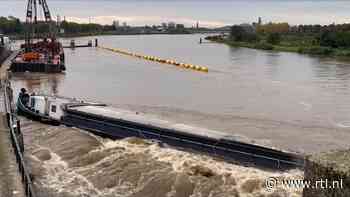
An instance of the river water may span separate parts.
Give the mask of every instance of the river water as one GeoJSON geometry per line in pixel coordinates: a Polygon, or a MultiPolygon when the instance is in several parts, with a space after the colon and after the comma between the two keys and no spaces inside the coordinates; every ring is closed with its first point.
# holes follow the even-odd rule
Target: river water
{"type": "Polygon", "coordinates": [[[270,176],[283,180],[299,179],[303,178],[303,173],[299,170],[291,170],[286,172],[270,171],[229,163],[208,156],[176,150],[166,146],[161,147],[156,143],[134,138],[113,141],[108,139],[103,139],[78,129],[61,126],[50,126],[22,118],[21,125],[24,136],[26,161],[28,161],[31,174],[34,183],[34,187],[38,197],[288,197],[297,197],[302,196],[302,189],[294,188],[285,188],[281,186],[267,190],[264,183],[270,176]]]}
{"type": "MultiPolygon", "coordinates": [[[[348,147],[350,138],[350,106],[349,102],[350,88],[350,61],[327,58],[313,57],[292,53],[263,51],[243,48],[233,48],[220,44],[210,43],[198,44],[199,38],[204,35],[144,35],[140,36],[101,36],[97,37],[101,46],[118,48],[141,54],[156,56],[208,67],[210,73],[204,73],[181,69],[174,66],[137,59],[94,48],[81,48],[74,50],[66,49],[66,74],[43,75],[26,73],[13,75],[12,80],[15,91],[22,87],[36,91],[103,102],[114,106],[154,115],[160,118],[194,126],[207,128],[262,144],[296,152],[309,153],[348,147]]],[[[75,38],[77,43],[85,43],[93,37],[75,38]]],[[[69,39],[63,41],[68,44],[69,39]]]]}

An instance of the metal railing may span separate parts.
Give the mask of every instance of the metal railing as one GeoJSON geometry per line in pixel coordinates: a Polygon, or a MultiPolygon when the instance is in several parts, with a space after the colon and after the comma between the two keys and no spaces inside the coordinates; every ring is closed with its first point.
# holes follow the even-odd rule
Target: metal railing
{"type": "Polygon", "coordinates": [[[24,187],[24,190],[26,197],[36,197],[35,192],[34,194],[33,184],[24,160],[23,153],[24,149],[23,148],[23,140],[20,144],[17,136],[21,135],[20,122],[17,117],[17,116],[13,107],[13,98],[12,91],[9,80],[5,80],[3,81],[2,82],[2,87],[4,91],[4,105],[6,114],[7,122],[9,127],[11,140],[15,155],[18,166],[19,171],[21,175],[21,179],[24,187]]]}

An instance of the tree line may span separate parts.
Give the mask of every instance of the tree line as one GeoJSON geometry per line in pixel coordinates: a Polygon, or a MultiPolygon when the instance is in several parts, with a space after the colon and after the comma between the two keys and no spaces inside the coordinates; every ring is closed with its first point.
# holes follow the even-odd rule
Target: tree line
{"type": "Polygon", "coordinates": [[[10,17],[0,17],[0,29],[1,33],[8,34],[18,34],[22,33],[24,29],[24,25],[23,24],[19,19],[12,16],[8,16],[10,17]]]}
{"type": "Polygon", "coordinates": [[[286,43],[292,41],[291,37],[294,41],[298,40],[300,41],[298,45],[329,47],[334,48],[350,48],[350,24],[346,24],[314,25],[305,25],[291,26],[287,23],[269,23],[263,25],[251,26],[235,25],[231,27],[230,37],[233,41],[240,42],[260,42],[262,41],[272,45],[277,45],[282,42],[286,43]]]}
{"type": "MultiPolygon", "coordinates": [[[[35,26],[35,32],[39,34],[48,32],[50,28],[50,26],[55,28],[58,32],[60,28],[65,30],[63,31],[68,34],[85,33],[99,33],[105,31],[110,31],[115,29],[112,25],[107,25],[93,24],[91,23],[87,24],[83,24],[71,22],[63,21],[58,28],[56,22],[52,22],[50,25],[46,23],[39,22],[35,26]]],[[[9,35],[16,35],[23,34],[27,31],[31,31],[27,25],[19,19],[15,17],[11,16],[7,17],[0,17],[0,33],[6,34],[9,35]]]]}

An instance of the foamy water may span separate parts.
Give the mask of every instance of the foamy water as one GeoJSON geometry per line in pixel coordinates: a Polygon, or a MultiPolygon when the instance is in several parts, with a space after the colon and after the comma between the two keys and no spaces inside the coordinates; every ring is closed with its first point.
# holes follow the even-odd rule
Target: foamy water
{"type": "Polygon", "coordinates": [[[72,128],[47,126],[39,123],[23,120],[22,126],[28,151],[27,157],[32,165],[31,169],[33,174],[35,185],[41,196],[55,197],[59,196],[76,197],[85,196],[108,197],[159,197],[190,197],[255,196],[268,196],[273,195],[301,196],[301,191],[291,191],[280,189],[275,193],[267,191],[264,187],[265,180],[269,177],[293,178],[302,177],[302,171],[294,170],[283,172],[274,172],[232,164],[208,156],[177,150],[167,146],[161,147],[158,143],[135,138],[114,141],[98,137],[84,131],[72,128]]]}

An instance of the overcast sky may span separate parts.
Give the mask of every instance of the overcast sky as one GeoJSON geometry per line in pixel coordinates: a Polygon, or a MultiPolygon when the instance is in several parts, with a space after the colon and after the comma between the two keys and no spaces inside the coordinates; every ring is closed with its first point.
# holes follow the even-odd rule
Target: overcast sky
{"type": "MultiPolygon", "coordinates": [[[[256,21],[259,16],[263,17],[263,22],[288,22],[291,24],[317,24],[344,23],[350,23],[350,1],[324,0],[230,0],[214,0],[210,1],[206,0],[152,0],[154,1],[146,0],[47,0],[54,16],[58,15],[65,16],[69,20],[79,22],[88,22],[90,17],[92,22],[107,24],[111,24],[113,20],[125,21],[129,24],[134,25],[157,24],[172,21],[185,24],[190,27],[198,21],[203,26],[219,26],[251,22],[256,21]]],[[[25,14],[26,0],[0,0],[0,15],[6,16],[11,15],[24,19],[25,14]]]]}

